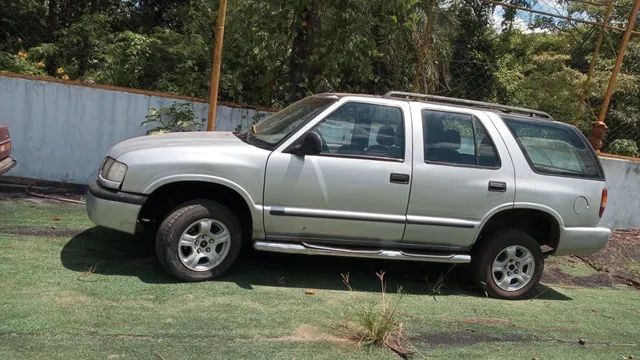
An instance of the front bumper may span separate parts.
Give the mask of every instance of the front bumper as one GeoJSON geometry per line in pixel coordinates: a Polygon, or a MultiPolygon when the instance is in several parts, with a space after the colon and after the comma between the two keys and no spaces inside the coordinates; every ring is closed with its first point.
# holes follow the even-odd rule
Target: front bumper
{"type": "Polygon", "coordinates": [[[608,241],[611,233],[611,229],[600,227],[575,227],[573,228],[564,228],[561,235],[558,247],[555,253],[557,255],[565,255],[574,254],[578,255],[583,254],[585,255],[594,253],[604,248],[608,241]]]}
{"type": "Polygon", "coordinates": [[[6,158],[0,161],[0,175],[1,175],[7,172],[14,167],[17,163],[13,158],[9,157],[6,158]]]}
{"type": "Polygon", "coordinates": [[[97,225],[131,234],[135,233],[139,213],[147,197],[143,195],[129,193],[109,190],[101,186],[94,180],[89,186],[86,196],[86,205],[89,218],[97,225]]]}

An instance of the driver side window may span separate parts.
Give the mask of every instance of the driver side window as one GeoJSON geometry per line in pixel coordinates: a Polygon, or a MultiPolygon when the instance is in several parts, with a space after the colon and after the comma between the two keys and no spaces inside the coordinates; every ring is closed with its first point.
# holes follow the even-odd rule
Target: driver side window
{"type": "Polygon", "coordinates": [[[353,157],[372,157],[394,159],[403,159],[405,142],[403,116],[400,108],[373,104],[351,102],[345,104],[325,119],[312,130],[320,134],[323,141],[321,155],[353,157]]]}

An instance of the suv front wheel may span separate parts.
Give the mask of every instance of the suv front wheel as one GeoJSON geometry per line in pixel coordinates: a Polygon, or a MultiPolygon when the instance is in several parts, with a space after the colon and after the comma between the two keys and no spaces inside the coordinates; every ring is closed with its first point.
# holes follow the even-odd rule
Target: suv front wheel
{"type": "Polygon", "coordinates": [[[472,267],[476,282],[489,296],[506,299],[520,299],[526,297],[538,283],[542,275],[544,267],[544,259],[538,242],[525,232],[515,229],[507,229],[496,232],[482,241],[476,248],[472,256],[472,267]]]}
{"type": "Polygon", "coordinates": [[[241,245],[241,233],[239,223],[235,215],[224,206],[216,202],[208,200],[197,200],[181,205],[165,218],[158,230],[156,238],[156,252],[160,263],[172,276],[184,281],[200,281],[212,279],[219,277],[231,266],[238,256],[241,245]]]}

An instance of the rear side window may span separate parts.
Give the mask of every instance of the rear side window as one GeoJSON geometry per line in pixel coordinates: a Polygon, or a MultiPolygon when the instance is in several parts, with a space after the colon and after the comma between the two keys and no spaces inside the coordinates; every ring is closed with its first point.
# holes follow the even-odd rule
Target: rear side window
{"type": "Polygon", "coordinates": [[[604,178],[601,169],[592,150],[584,138],[573,128],[563,125],[550,122],[521,120],[516,118],[502,117],[521,147],[533,169],[540,174],[568,176],[598,179],[604,178]]]}
{"type": "Polygon", "coordinates": [[[424,149],[424,158],[426,162],[461,166],[482,167],[495,169],[500,167],[500,160],[494,145],[486,130],[480,121],[471,115],[458,113],[429,110],[422,110],[424,149]]]}

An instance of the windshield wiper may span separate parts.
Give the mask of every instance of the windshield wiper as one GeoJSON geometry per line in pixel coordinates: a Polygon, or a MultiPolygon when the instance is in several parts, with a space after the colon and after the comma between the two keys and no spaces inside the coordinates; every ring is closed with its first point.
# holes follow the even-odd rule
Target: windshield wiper
{"type": "Polygon", "coordinates": [[[544,165],[540,164],[536,164],[537,167],[543,168],[553,172],[559,173],[572,174],[582,175],[585,174],[581,171],[574,170],[563,168],[552,166],[544,165]]]}

